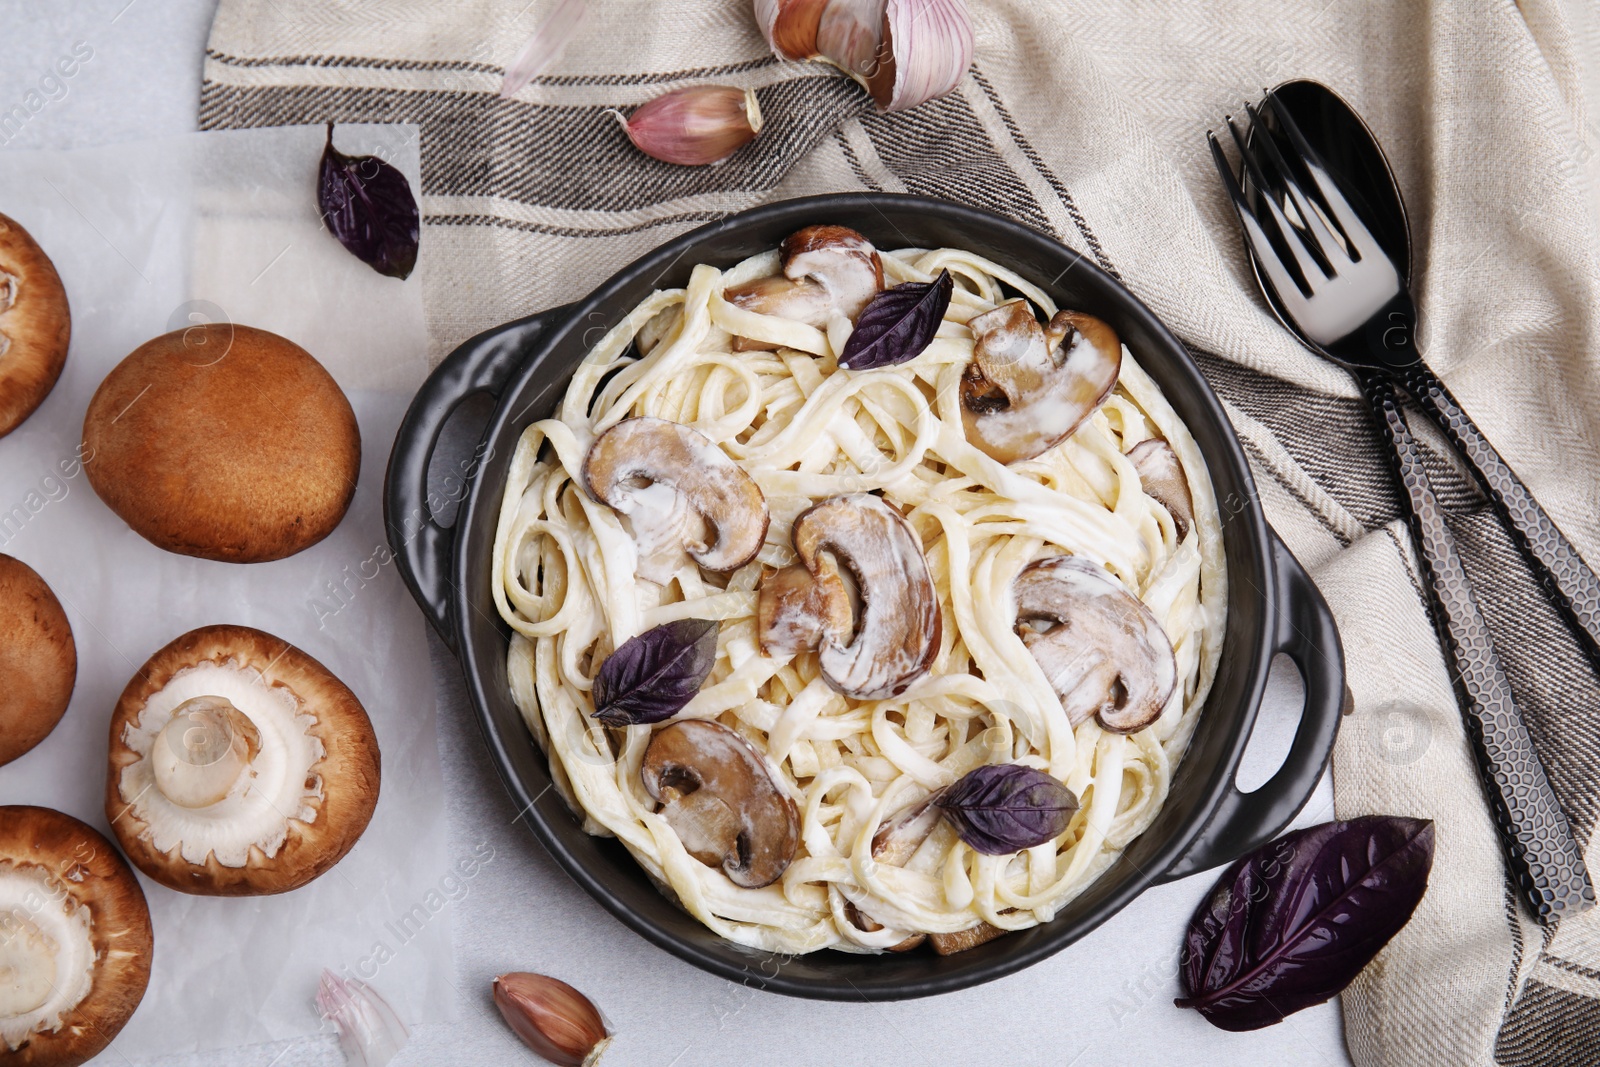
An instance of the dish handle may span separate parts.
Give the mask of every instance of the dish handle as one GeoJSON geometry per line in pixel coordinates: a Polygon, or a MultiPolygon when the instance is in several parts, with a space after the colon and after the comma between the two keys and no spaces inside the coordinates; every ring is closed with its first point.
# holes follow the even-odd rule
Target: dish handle
{"type": "MultiPolygon", "coordinates": [[[[476,393],[486,392],[498,399],[515,371],[535,352],[547,330],[564,319],[571,308],[562,306],[485,332],[463,343],[440,363],[421,386],[401,422],[387,468],[384,491],[385,526],[391,550],[404,582],[430,623],[453,652],[458,644],[452,628],[452,590],[450,575],[456,528],[439,526],[433,512],[443,502],[427,488],[430,461],[443,428],[458,405],[476,393]]],[[[478,469],[476,463],[467,477],[468,485],[478,469]]]]}
{"type": "Polygon", "coordinates": [[[1345,691],[1342,647],[1332,614],[1307,572],[1284,544],[1272,536],[1279,613],[1274,653],[1284,653],[1295,663],[1305,684],[1305,706],[1290,750],[1279,770],[1262,786],[1246,794],[1230,781],[1228,790],[1209,822],[1184,854],[1157,882],[1168,882],[1230,862],[1266,844],[1292,820],[1316,786],[1331,755],[1345,701],[1345,691]]]}

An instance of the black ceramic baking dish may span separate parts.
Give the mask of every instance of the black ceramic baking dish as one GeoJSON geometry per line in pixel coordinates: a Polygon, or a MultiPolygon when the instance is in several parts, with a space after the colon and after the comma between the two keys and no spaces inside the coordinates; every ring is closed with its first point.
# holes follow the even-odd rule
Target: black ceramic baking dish
{"type": "Polygon", "coordinates": [[[495,328],[463,344],[439,366],[419,391],[397,435],[384,490],[388,533],[401,573],[428,618],[457,656],[492,756],[527,825],[557,862],[605,908],[652,942],[693,964],[732,980],[787,995],[835,1000],[891,1000],[944,993],[988,981],[1036,963],[1082,937],[1150,886],[1227,862],[1269,840],[1294,816],[1318,781],[1336,734],[1343,694],[1342,652],[1332,617],[1308,576],[1266,524],[1242,449],[1215,395],[1179,342],[1143,303],[1095,265],[1053,239],[987,211],[925,198],[884,194],[842,194],[784,201],[749,210],[679,236],[622,270],[584,300],[495,328]],[[506,472],[521,430],[552,411],[591,344],[655,288],[683,286],[697,262],[725,267],[767,248],[804,225],[826,222],[856,228],[881,247],[961,247],[1007,265],[1066,305],[1098,315],[1116,330],[1189,427],[1206,458],[1222,510],[1229,583],[1229,612],[1219,673],[1161,814],[1112,867],[1049,922],[947,958],[924,952],[865,956],[826,950],[797,957],[756,952],[720,938],[662,895],[617,841],[589,836],[551,788],[547,764],[513,703],[505,677],[508,636],[490,595],[491,552],[506,472]],[[1293,659],[1305,681],[1306,705],[1289,753],[1276,775],[1254,792],[1238,792],[1233,777],[1255,721],[1270,662],[1280,651],[1293,659]],[[425,487],[430,457],[445,421],[462,401],[483,391],[497,400],[477,453],[481,458],[449,529],[432,521],[425,487]]]}

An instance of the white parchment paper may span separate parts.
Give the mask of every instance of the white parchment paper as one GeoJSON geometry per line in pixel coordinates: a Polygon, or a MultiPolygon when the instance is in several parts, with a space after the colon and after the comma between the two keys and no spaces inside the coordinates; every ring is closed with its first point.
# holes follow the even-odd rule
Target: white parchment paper
{"type": "MultiPolygon", "coordinates": [[[[149,992],[107,1062],[295,1038],[323,1027],[311,1003],[321,967],[370,981],[410,1023],[452,1018],[450,902],[462,893],[466,859],[446,855],[443,794],[425,626],[388,559],[381,510],[381,483],[395,428],[428,367],[420,283],[428,254],[405,283],[378,275],[343,249],[320,225],[314,184],[325,131],[304,127],[204,134],[76,152],[0,154],[0,209],[26,226],[53,259],[65,282],[74,318],[71,351],[60,383],[28,422],[0,442],[0,550],[32,565],[55,590],[71,622],[80,658],[76,688],[66,718],[41,747],[0,771],[0,803],[53,806],[108,831],[103,806],[109,714],[126,681],[153,652],[189,628],[236,622],[269,631],[317,657],[357,693],[373,720],[382,751],[383,787],[373,823],[339,867],[301,891],[261,900],[188,897],[143,879],[155,927],[154,970],[149,992]],[[299,555],[273,563],[240,566],[192,559],[160,551],[133,533],[95,497],[77,461],[83,412],[103,376],[138,344],[170,329],[222,319],[277,331],[318,356],[350,397],[362,429],[363,462],[355,504],[333,536],[299,555]]],[[[416,127],[339,127],[336,143],[346,152],[378,152],[419,184],[416,127]]]]}

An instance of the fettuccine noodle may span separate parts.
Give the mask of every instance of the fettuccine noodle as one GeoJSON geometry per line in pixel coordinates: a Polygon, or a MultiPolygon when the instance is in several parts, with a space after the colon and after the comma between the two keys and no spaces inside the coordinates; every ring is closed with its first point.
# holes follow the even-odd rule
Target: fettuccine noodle
{"type": "Polygon", "coordinates": [[[959,249],[882,252],[885,283],[926,282],[947,268],[957,285],[935,340],[912,361],[872,371],[838,370],[835,355],[848,336],[740,308],[722,298],[725,288],[779,272],[776,251],[723,270],[697,265],[686,288],[654,292],[594,346],[576,372],[555,416],[526,427],[511,464],[493,552],[493,595],[513,634],[508,683],[562,795],[590,833],[613,836],[700,921],[729,940],[772,952],[883,951],[916,932],[954,933],[984,922],[1008,931],[1047,921],[1094,880],[1156,818],[1214,676],[1225,615],[1225,572],[1217,505],[1205,464],[1190,434],[1126,348],[1116,390],[1076,434],[1032,460],[1000,465],[964,437],[958,385],[975,347],[966,321],[1020,293],[1046,319],[1058,309],[1048,295],[1000,265],[959,249]],[[593,719],[592,680],[601,656],[649,628],[686,617],[721,620],[716,667],[678,719],[714,719],[752,741],[800,812],[800,849],[780,880],[760,889],[741,888],[688,853],[641,783],[641,762],[655,726],[602,727],[593,719]],[[931,671],[896,698],[854,701],[826,685],[813,651],[778,660],[763,655],[757,639],[756,591],[766,572],[795,562],[788,529],[797,514],[827,496],[879,492],[916,530],[937,592],[944,633],[931,671]],[[622,518],[584,491],[580,473],[590,443],[619,420],[644,414],[690,426],[717,444],[760,485],[773,519],[758,558],[726,576],[685,563],[666,586],[636,578],[637,549],[622,518]],[[1154,614],[1174,646],[1178,683],[1158,720],[1128,736],[1104,730],[1092,717],[1073,729],[1051,684],[1016,632],[1011,582],[1028,562],[1066,552],[1102,565],[1154,614]],[[881,823],[984,763],[1022,763],[1059,777],[1081,801],[1067,831],[1054,841],[1007,857],[975,853],[943,820],[902,867],[874,862],[870,844],[881,823]],[[1194,500],[1193,525],[1181,542],[1169,511],[1145,492],[1126,452],[1151,437],[1165,438],[1180,460],[1194,500]],[[651,321],[665,335],[642,359],[630,342],[651,321]],[[781,346],[775,351],[733,351],[734,334],[781,346]]]}

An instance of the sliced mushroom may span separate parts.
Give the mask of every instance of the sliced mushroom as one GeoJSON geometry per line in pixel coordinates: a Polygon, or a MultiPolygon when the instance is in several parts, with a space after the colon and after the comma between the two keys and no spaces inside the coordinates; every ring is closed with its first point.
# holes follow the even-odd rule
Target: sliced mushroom
{"type": "Polygon", "coordinates": [[[682,305],[673,305],[663,309],[648,320],[638,331],[635,338],[635,343],[640,356],[646,356],[663,340],[668,336],[677,323],[682,313],[682,305]]]}
{"type": "Polygon", "coordinates": [[[929,669],[941,643],[942,624],[935,589],[916,535],[898,511],[871,493],[826,498],[801,514],[792,525],[792,540],[802,566],[816,587],[797,596],[792,590],[806,588],[798,575],[782,571],[764,581],[762,595],[770,609],[758,618],[763,648],[819,647],[822,672],[829,685],[846,696],[864,700],[884,699],[900,694],[929,669]],[[840,603],[849,599],[841,563],[858,592],[860,603],[852,626],[841,626],[840,603]],[[780,588],[769,593],[765,587],[776,580],[780,588]]]}
{"type": "MultiPolygon", "coordinates": [[[[851,923],[864,932],[872,933],[885,929],[884,924],[878,922],[865,914],[852,902],[846,901],[844,908],[847,917],[851,923]]],[[[892,952],[906,952],[920,946],[927,938],[926,934],[918,932],[911,934],[887,949],[892,952]]]]}
{"type": "Polygon", "coordinates": [[[763,653],[770,657],[792,656],[805,649],[818,648],[824,640],[847,644],[852,634],[853,614],[849,594],[839,574],[827,570],[814,579],[804,565],[792,565],[767,575],[759,586],[757,606],[758,635],[763,653]]]}
{"type": "Polygon", "coordinates": [[[1171,644],[1160,624],[1144,604],[1124,590],[1104,569],[1074,556],[1060,556],[1033,562],[1018,575],[1013,586],[1017,609],[1017,631],[1047,676],[1074,726],[1095,715],[1106,730],[1127,733],[1146,727],[1159,716],[1176,686],[1176,662],[1171,644]]]}
{"type": "Polygon", "coordinates": [[[638,576],[665,584],[683,551],[708,571],[733,571],[753,559],[763,544],[770,517],[764,496],[754,481],[710,439],[689,427],[666,420],[643,417],[623,420],[601,434],[591,447],[584,462],[583,478],[593,496],[627,517],[639,552],[638,576]]]}
{"type": "Polygon", "coordinates": [[[993,940],[1009,932],[985,922],[981,922],[977,925],[954,933],[933,933],[928,935],[928,941],[936,953],[942,956],[946,956],[968,950],[993,940]]]}
{"type": "Polygon", "coordinates": [[[1138,444],[1127,453],[1127,458],[1133,463],[1145,492],[1163,506],[1171,515],[1180,541],[1186,536],[1193,522],[1193,502],[1186,476],[1175,452],[1164,439],[1152,438],[1138,444]]]}
{"type": "Polygon", "coordinates": [[[944,790],[937,790],[909,806],[881,825],[874,835],[871,848],[873,858],[881,863],[893,866],[903,866],[907,863],[938,824],[942,813],[935,803],[944,790]]]}
{"type": "Polygon", "coordinates": [[[660,812],[692,856],[709,866],[720,867],[736,885],[758,889],[779,879],[799,848],[799,818],[792,800],[777,786],[758,751],[738,733],[713,721],[683,720],[656,731],[646,751],[640,775],[648,794],[662,805],[660,812]]]}
{"type": "Polygon", "coordinates": [[[1046,327],[1041,327],[1027,302],[1018,298],[972,319],[968,324],[975,337],[974,359],[963,375],[961,391],[965,434],[972,444],[1002,464],[1036,457],[1075,432],[1103,403],[1115,385],[1120,371],[1121,345],[1115,333],[1101,319],[1074,311],[1058,311],[1046,327]]]}
{"type": "MultiPolygon", "coordinates": [[[[840,315],[853,323],[870,300],[885,287],[881,259],[873,245],[862,234],[840,225],[809,226],[787,237],[780,247],[783,275],[760,278],[724,291],[724,300],[751,311],[793,320],[825,330],[840,315]]],[[[735,338],[736,350],[766,349],[777,346],[749,338],[735,338]]]]}

